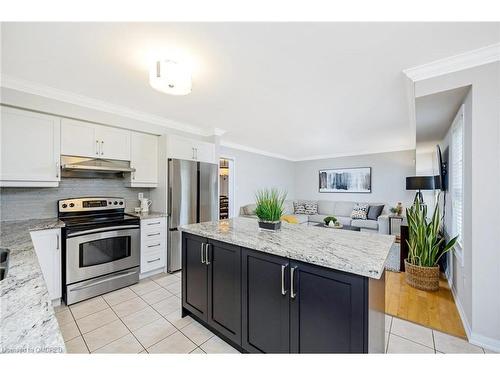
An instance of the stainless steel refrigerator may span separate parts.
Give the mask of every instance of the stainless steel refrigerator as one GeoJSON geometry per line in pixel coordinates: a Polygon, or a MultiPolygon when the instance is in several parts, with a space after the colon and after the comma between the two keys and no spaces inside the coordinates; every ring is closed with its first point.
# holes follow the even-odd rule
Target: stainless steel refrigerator
{"type": "Polygon", "coordinates": [[[168,272],[174,272],[181,269],[181,234],[177,228],[181,225],[218,220],[218,165],[207,163],[186,160],[172,159],[168,159],[168,243],[167,268],[168,272]]]}

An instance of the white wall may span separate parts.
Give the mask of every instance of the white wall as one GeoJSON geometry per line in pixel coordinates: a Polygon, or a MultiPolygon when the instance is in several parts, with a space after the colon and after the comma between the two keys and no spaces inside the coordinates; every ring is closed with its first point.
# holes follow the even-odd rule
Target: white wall
{"type": "Polygon", "coordinates": [[[500,206],[499,193],[500,175],[500,61],[481,66],[416,82],[415,87],[415,96],[419,97],[464,86],[472,85],[469,114],[471,114],[470,125],[465,134],[466,146],[464,152],[465,173],[464,206],[464,267],[470,267],[470,279],[464,278],[462,287],[465,294],[457,294],[459,307],[466,326],[470,329],[470,341],[483,346],[500,351],[500,294],[497,289],[500,284],[499,218],[500,206]],[[465,296],[470,296],[470,302],[465,296]]]}
{"type": "Polygon", "coordinates": [[[258,189],[267,188],[277,188],[286,190],[288,193],[288,199],[295,199],[294,176],[294,163],[290,161],[274,158],[231,148],[220,146],[220,157],[229,157],[234,159],[235,185],[235,206],[237,211],[242,206],[255,202],[255,193],[258,189]]]}
{"type": "Polygon", "coordinates": [[[415,192],[405,190],[405,177],[415,175],[415,150],[407,150],[409,151],[392,152],[325,159],[295,162],[295,194],[297,199],[337,200],[385,203],[393,207],[400,201],[407,208],[413,199],[415,192]],[[363,194],[347,193],[319,193],[318,184],[318,170],[323,169],[350,168],[353,167],[372,167],[372,192],[363,194]]]}
{"type": "MultiPolygon", "coordinates": [[[[471,229],[471,221],[470,216],[465,215],[464,220],[464,229],[463,242],[464,246],[463,253],[463,259],[458,257],[458,253],[454,253],[448,256],[449,268],[448,273],[451,279],[453,291],[460,306],[466,318],[466,322],[472,322],[472,290],[471,286],[472,272],[471,229]]],[[[464,196],[469,196],[471,193],[471,180],[472,176],[470,164],[471,160],[469,156],[471,149],[472,113],[472,92],[470,89],[463,102],[464,108],[464,182],[464,196]]],[[[446,135],[440,143],[443,156],[448,154],[448,191],[441,193],[446,200],[446,207],[444,221],[444,226],[446,234],[452,237],[453,197],[450,191],[451,182],[453,179],[453,172],[450,165],[451,159],[450,149],[451,139],[451,126],[446,135]]],[[[444,203],[443,198],[440,203],[444,203]]]]}

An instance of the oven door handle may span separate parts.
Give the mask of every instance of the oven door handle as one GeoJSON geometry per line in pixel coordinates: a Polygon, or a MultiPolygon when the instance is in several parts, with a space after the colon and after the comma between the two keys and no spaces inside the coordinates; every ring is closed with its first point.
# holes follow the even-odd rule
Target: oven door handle
{"type": "Polygon", "coordinates": [[[105,227],[87,230],[77,232],[68,234],[66,237],[69,238],[76,237],[82,235],[90,234],[94,233],[105,232],[116,230],[133,229],[138,229],[141,227],[138,225],[124,225],[126,226],[121,226],[105,227]]]}
{"type": "Polygon", "coordinates": [[[71,288],[71,291],[76,291],[84,289],[108,282],[112,280],[120,278],[131,275],[138,272],[136,271],[138,270],[131,270],[133,271],[128,271],[117,273],[110,277],[106,277],[97,281],[91,282],[87,284],[81,285],[77,287],[71,288]]]}

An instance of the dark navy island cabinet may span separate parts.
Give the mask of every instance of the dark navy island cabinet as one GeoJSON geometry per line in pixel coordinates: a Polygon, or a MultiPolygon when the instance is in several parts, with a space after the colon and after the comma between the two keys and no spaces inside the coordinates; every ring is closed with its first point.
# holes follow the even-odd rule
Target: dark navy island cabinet
{"type": "Polygon", "coordinates": [[[243,352],[256,353],[353,353],[384,352],[384,325],[385,275],[379,280],[296,261],[287,258],[183,233],[182,250],[182,316],[189,314],[230,344],[243,352]]]}

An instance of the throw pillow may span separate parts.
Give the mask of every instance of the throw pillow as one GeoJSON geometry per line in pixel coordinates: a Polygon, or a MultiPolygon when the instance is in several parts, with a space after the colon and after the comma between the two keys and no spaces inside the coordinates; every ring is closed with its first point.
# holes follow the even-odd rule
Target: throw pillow
{"type": "Polygon", "coordinates": [[[316,215],[318,212],[318,204],[316,203],[306,203],[304,204],[305,208],[305,214],[308,215],[316,215]]]}
{"type": "Polygon", "coordinates": [[[305,205],[304,203],[296,202],[294,202],[294,214],[306,214],[306,210],[305,205]]]}
{"type": "Polygon", "coordinates": [[[356,203],[351,214],[351,218],[354,219],[359,219],[366,220],[367,218],[368,208],[369,208],[368,204],[356,203]]]}
{"type": "Polygon", "coordinates": [[[245,215],[255,215],[256,205],[257,204],[249,204],[243,207],[243,212],[244,210],[245,215]]]}
{"type": "Polygon", "coordinates": [[[369,206],[367,217],[370,220],[377,220],[378,218],[381,214],[383,210],[384,206],[385,205],[377,205],[373,206],[369,206]]]}
{"type": "Polygon", "coordinates": [[[298,224],[299,222],[296,216],[292,215],[283,215],[280,219],[288,223],[294,224],[298,224]]]}

